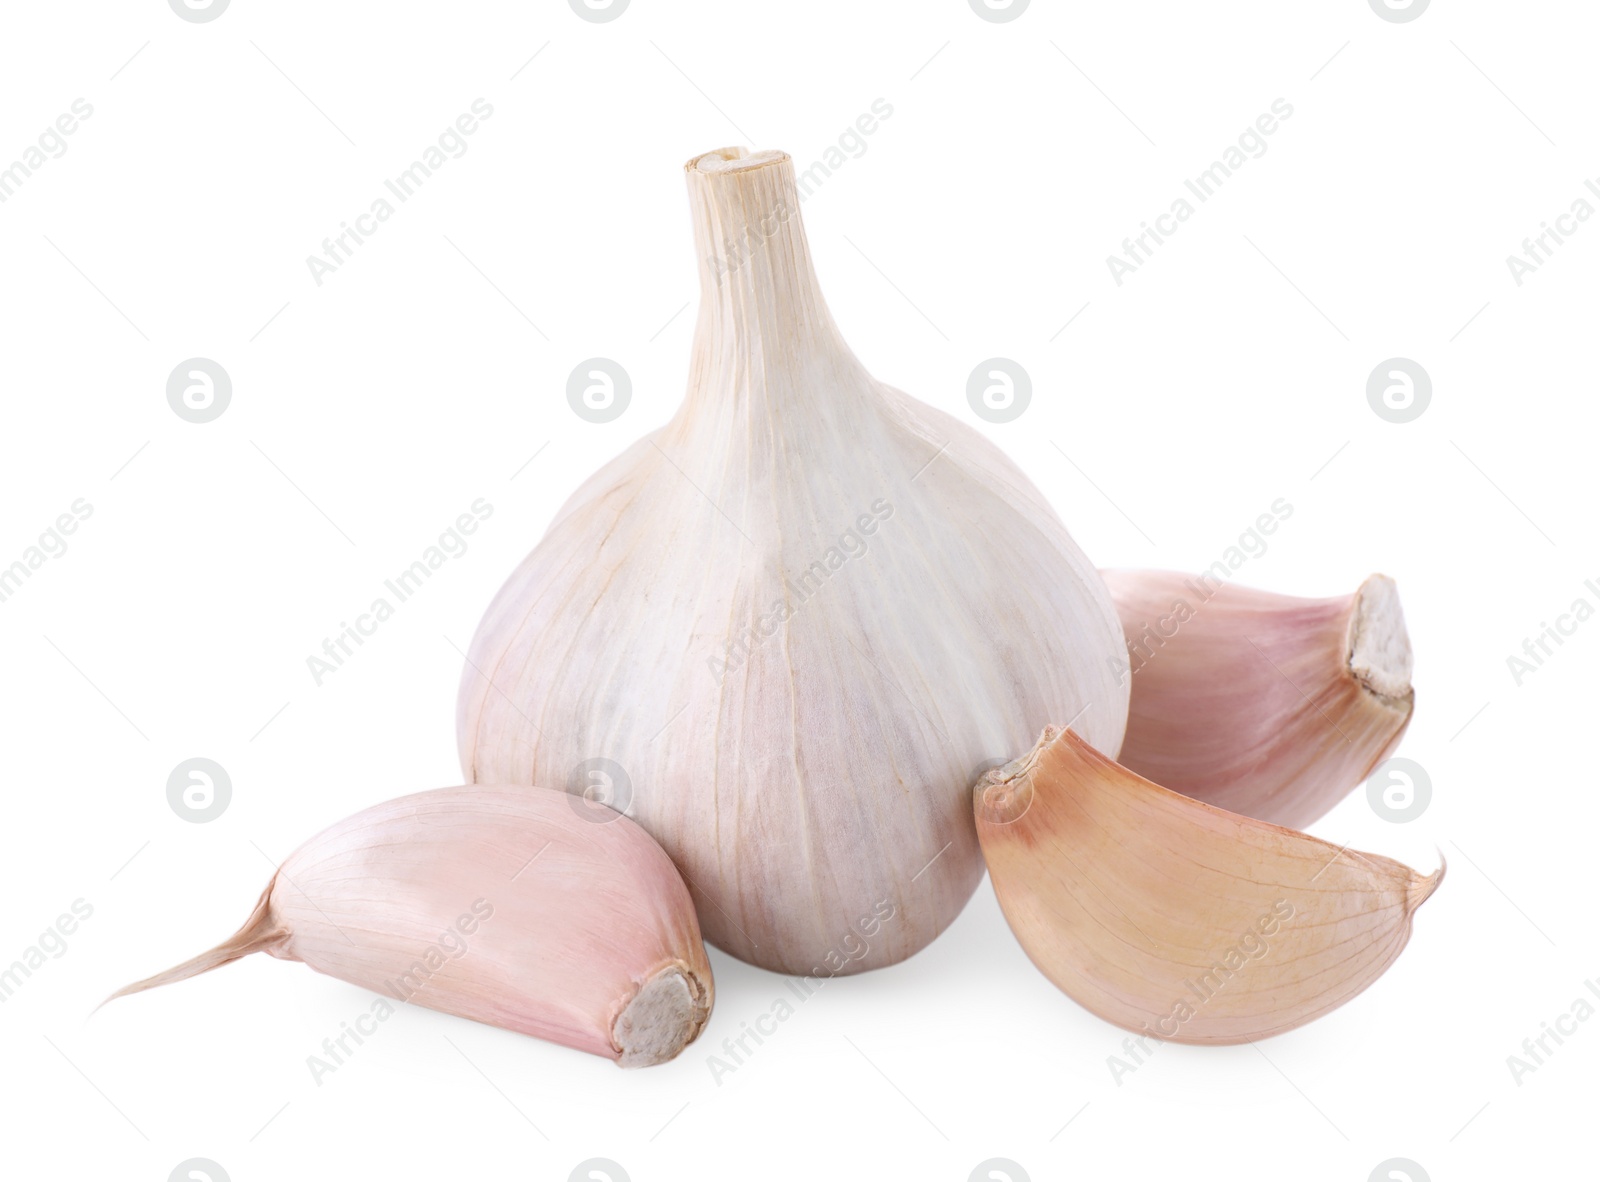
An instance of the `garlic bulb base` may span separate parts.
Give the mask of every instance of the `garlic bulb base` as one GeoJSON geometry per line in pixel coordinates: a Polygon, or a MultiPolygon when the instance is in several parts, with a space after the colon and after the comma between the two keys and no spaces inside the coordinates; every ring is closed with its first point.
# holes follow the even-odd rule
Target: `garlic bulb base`
{"type": "Polygon", "coordinates": [[[670,1060],[697,1037],[709,1016],[710,989],[688,965],[674,964],[652,975],[619,1014],[612,1030],[613,1041],[618,1050],[620,1067],[628,1068],[650,1066],[670,1060]]]}
{"type": "Polygon", "coordinates": [[[1353,675],[1374,694],[1393,701],[1409,700],[1412,694],[1413,655],[1395,582],[1387,576],[1376,573],[1367,579],[1358,590],[1350,621],[1349,668],[1353,675]]]}

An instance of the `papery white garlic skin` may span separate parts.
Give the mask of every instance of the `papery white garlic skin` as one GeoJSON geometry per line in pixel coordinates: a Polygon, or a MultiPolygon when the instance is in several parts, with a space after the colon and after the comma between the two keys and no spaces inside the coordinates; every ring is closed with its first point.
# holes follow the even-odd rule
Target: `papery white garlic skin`
{"type": "Polygon", "coordinates": [[[395,998],[612,1058],[627,1068],[669,1060],[701,1031],[712,1005],[712,977],[688,892],[664,851],[627,818],[558,790],[517,786],[467,786],[409,795],[357,813],[310,839],[281,864],[245,927],[217,949],[116,993],[115,997],[182,980],[258,950],[395,998]]]}
{"type": "Polygon", "coordinates": [[[1396,748],[1413,714],[1412,652],[1395,583],[1385,575],[1371,575],[1354,594],[1317,599],[1288,596],[1168,571],[1110,570],[1102,572],[1125,629],[1131,682],[1130,722],[1118,762],[1162,786],[1237,813],[1297,829],[1309,826],[1332,808],[1396,748]]]}
{"type": "Polygon", "coordinates": [[[740,958],[787,973],[850,972],[895,963],[922,948],[954,919],[982,875],[967,793],[978,766],[1021,750],[1051,719],[1070,718],[1103,749],[1119,748],[1128,693],[1114,673],[1122,636],[1106,590],[1049,505],[1021,472],[975,430],[871,378],[843,341],[816,286],[790,158],[724,148],[686,166],[703,289],[686,400],[675,417],[602,468],[576,492],[488,609],[471,646],[459,696],[458,731],[463,773],[477,781],[566,784],[587,760],[613,760],[629,779],[629,813],[665,846],[692,887],[707,938],[740,958]]]}

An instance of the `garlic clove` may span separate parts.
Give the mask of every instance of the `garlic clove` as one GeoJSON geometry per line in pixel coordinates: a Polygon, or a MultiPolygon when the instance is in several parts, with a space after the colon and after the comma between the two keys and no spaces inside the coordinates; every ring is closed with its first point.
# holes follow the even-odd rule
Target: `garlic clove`
{"type": "Polygon", "coordinates": [[[375,806],[339,822],[302,845],[279,867],[245,926],[225,943],[177,967],[119,990],[114,998],[195,976],[257,951],[305,963],[317,971],[382,994],[611,1058],[627,1068],[669,1061],[698,1034],[710,1014],[713,978],[687,890],[668,857],[642,829],[621,815],[549,788],[474,786],[422,792],[375,806]]]}
{"type": "Polygon", "coordinates": [[[1440,883],[1444,870],[1424,877],[1392,859],[1341,849],[1319,839],[1230,813],[1161,788],[1100,754],[1074,733],[1051,727],[1027,755],[984,775],[973,788],[979,838],[1002,910],[1030,958],[1062,991],[1105,1020],[1161,1040],[1201,1044],[1238,1043],[1288,1031],[1340,1006],[1374,982],[1397,957],[1410,936],[1412,914],[1440,883]]]}
{"type": "Polygon", "coordinates": [[[1298,829],[1307,827],[1325,814],[1395,749],[1413,714],[1412,653],[1394,581],[1374,574],[1352,595],[1321,599],[1291,597],[1166,571],[1114,570],[1102,572],[1123,624],[1131,683],[1130,718],[1118,760],[1127,768],[1165,787],[1239,814],[1298,829]]]}
{"type": "Polygon", "coordinates": [[[685,400],[672,420],[599,470],[572,497],[486,610],[464,664],[457,715],[462,772],[471,781],[563,784],[594,759],[618,765],[631,783],[631,814],[663,845],[689,882],[707,939],[746,961],[792,974],[855,972],[903,961],[947,928],[978,886],[983,866],[969,817],[972,769],[996,756],[1022,750],[1051,719],[1077,717],[1093,741],[1114,751],[1122,738],[1128,690],[1111,667],[1123,644],[1109,594],[1048,503],[1015,466],[976,430],[872,378],[843,340],[821,294],[806,241],[793,162],[786,154],[728,148],[694,158],[685,169],[700,270],[701,301],[685,400]]]}

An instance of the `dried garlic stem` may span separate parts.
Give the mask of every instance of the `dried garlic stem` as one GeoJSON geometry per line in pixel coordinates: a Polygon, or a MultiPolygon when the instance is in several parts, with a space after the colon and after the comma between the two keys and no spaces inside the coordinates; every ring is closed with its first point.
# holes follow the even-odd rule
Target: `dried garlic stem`
{"type": "Polygon", "coordinates": [[[1413,713],[1412,654],[1395,585],[1387,576],[1372,575],[1354,595],[1323,599],[1295,598],[1165,571],[1102,571],[1123,624],[1131,676],[1130,719],[1119,762],[1167,788],[1246,816],[1302,829],[1325,814],[1396,747],[1413,713]]]}
{"type": "Polygon", "coordinates": [[[1240,1043],[1291,1030],[1345,1003],[1375,981],[1397,957],[1410,936],[1412,913],[1438,887],[1444,868],[1426,877],[1388,858],[1348,851],[1300,833],[1231,814],[1152,784],[1099,753],[1073,733],[1049,728],[1029,755],[985,775],[974,788],[978,835],[1004,914],[1032,960],[1062,991],[1107,1021],[1161,1040],[1201,1044],[1240,1043]]]}

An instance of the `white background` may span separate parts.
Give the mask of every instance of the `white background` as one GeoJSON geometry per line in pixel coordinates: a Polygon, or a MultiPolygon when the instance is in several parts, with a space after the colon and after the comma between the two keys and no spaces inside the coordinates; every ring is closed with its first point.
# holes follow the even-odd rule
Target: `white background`
{"type": "Polygon", "coordinates": [[[1519,288],[1504,261],[1596,178],[1592,5],[1439,0],[1414,23],[1385,22],[1362,0],[1320,4],[1050,4],[989,24],[962,0],[767,4],[638,0],[614,23],[585,23],[561,0],[448,5],[236,1],[214,23],[185,23],[160,1],[7,5],[0,34],[0,165],[17,157],[80,96],[94,113],[0,208],[0,566],[17,559],[79,497],[94,514],[0,609],[8,818],[0,830],[0,963],[10,963],[80,897],[94,914],[0,1009],[8,1175],[164,1180],[182,1159],[212,1158],[235,1180],[567,1176],[584,1158],[612,1158],[634,1179],[966,1178],[981,1159],[1012,1158],[1032,1176],[1348,1179],[1405,1156],[1436,1180],[1549,1175],[1592,1123],[1600,1022],[1591,1022],[1518,1086],[1505,1062],[1600,976],[1588,863],[1599,812],[1591,747],[1600,623],[1587,623],[1519,687],[1505,661],[1600,576],[1591,522],[1596,223],[1585,225],[1519,288]],[[209,947],[243,921],[277,859],[322,826],[380,799],[458,781],[452,710],[463,649],[488,599],[581,477],[670,416],[682,394],[696,286],[681,163],[725,143],[819,157],[879,97],[894,114],[803,207],[819,275],[846,336],[875,375],[975,424],[1031,473],[1098,564],[1203,568],[1279,496],[1295,513],[1239,580],[1301,595],[1344,593],[1375,569],[1398,579],[1417,652],[1418,713],[1400,751],[1429,770],[1435,795],[1418,821],[1387,824],[1357,790],[1315,833],[1449,874],[1392,972],[1340,1011],[1258,1047],[1168,1048],[1117,1084],[1106,1066],[1124,1036],[1061,995],[1027,963],[984,883],[956,926],[907,964],[831,984],[720,1084],[706,1058],[787,993],[780,978],[714,953],[718,1004],[707,1032],[673,1064],[642,1071],[408,1006],[319,1087],[305,1061],[370,1003],[360,990],[266,956],[87,1015],[110,989],[209,947]],[[305,661],[479,496],[495,509],[472,543],[320,688],[305,661]],[[440,172],[321,287],[304,262],[480,96],[495,113],[440,172]],[[1144,267],[1118,287],[1104,261],[1281,96],[1295,114],[1144,267]],[[998,354],[1033,374],[1034,404],[1013,424],[979,423],[964,400],[968,372],[998,354]],[[233,377],[233,403],[214,423],[190,424],[166,405],[167,374],[194,355],[216,359],[233,377]],[[632,374],[634,402],[613,424],[582,422],[564,400],[568,372],[598,354],[632,374]],[[234,800],[219,820],[188,824],[167,806],[167,773],[197,755],[229,770],[234,800]],[[1417,359],[1435,385],[1426,413],[1397,426],[1367,406],[1367,374],[1393,355],[1417,359]]]}

